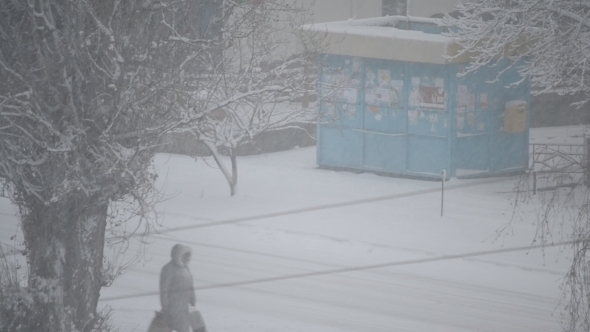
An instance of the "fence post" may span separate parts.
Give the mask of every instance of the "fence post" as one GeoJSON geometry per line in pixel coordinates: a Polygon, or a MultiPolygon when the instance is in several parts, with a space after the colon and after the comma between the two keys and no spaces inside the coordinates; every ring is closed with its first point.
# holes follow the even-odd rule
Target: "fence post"
{"type": "Polygon", "coordinates": [[[443,216],[444,208],[444,192],[446,177],[446,170],[443,170],[441,173],[442,180],[441,185],[442,185],[441,190],[441,217],[443,216]]]}
{"type": "Polygon", "coordinates": [[[584,172],[584,182],[587,187],[590,186],[590,138],[585,138],[584,143],[585,141],[584,162],[583,170],[584,172]]]}
{"type": "Polygon", "coordinates": [[[537,171],[535,170],[533,170],[533,195],[536,195],[537,193],[537,171]]]}
{"type": "Polygon", "coordinates": [[[535,156],[536,148],[535,144],[530,145],[528,146],[532,146],[532,165],[530,169],[535,170],[535,156]]]}

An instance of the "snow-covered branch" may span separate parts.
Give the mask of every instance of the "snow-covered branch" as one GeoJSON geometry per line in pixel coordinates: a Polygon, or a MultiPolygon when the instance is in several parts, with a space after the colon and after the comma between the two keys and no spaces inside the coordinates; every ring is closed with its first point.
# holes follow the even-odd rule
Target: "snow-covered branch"
{"type": "Polygon", "coordinates": [[[503,58],[509,58],[511,66],[517,66],[523,78],[530,79],[535,91],[558,91],[562,94],[581,94],[586,96],[585,103],[590,99],[590,89],[587,78],[590,49],[590,3],[583,1],[553,0],[520,0],[516,1],[482,0],[483,1],[460,3],[456,8],[456,12],[447,15],[443,20],[443,24],[449,28],[449,35],[455,38],[462,48],[456,56],[468,56],[473,60],[467,68],[467,72],[473,72],[485,66],[493,66],[503,58]]]}

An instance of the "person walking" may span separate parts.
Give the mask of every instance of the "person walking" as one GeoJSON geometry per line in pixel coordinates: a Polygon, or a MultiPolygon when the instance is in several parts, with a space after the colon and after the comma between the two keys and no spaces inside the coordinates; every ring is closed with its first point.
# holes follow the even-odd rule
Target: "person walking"
{"type": "Polygon", "coordinates": [[[195,306],[196,302],[196,298],[193,283],[193,279],[190,271],[187,265],[191,257],[191,251],[190,247],[179,244],[175,244],[171,251],[171,261],[162,268],[160,275],[160,300],[162,308],[162,313],[168,317],[170,326],[174,331],[181,332],[190,332],[191,320],[191,315],[189,311],[189,305],[195,306]]]}

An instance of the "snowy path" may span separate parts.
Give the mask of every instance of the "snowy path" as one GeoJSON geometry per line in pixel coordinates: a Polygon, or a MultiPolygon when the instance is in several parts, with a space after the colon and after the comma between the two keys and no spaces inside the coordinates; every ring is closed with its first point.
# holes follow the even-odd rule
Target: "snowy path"
{"type": "MultiPolygon", "coordinates": [[[[166,227],[209,226],[154,236],[146,254],[150,260],[143,266],[135,266],[112,287],[103,291],[103,298],[155,292],[160,268],[168,259],[168,249],[178,241],[191,246],[195,253],[191,265],[195,279],[200,308],[213,331],[503,331],[556,331],[559,327],[556,310],[559,283],[565,271],[563,261],[558,264],[541,258],[540,252],[514,253],[405,266],[309,277],[218,288],[214,285],[237,283],[350,267],[432,257],[449,254],[501,248],[500,243],[488,240],[507,218],[509,195],[497,193],[510,190],[512,179],[487,179],[484,184],[467,187],[468,182],[451,182],[448,186],[466,186],[447,191],[447,216],[440,219],[438,183],[417,182],[418,189],[405,180],[311,170],[321,176],[353,177],[357,190],[337,199],[327,199],[343,192],[337,188],[338,193],[284,204],[281,189],[263,194],[256,192],[260,184],[251,184],[254,188],[238,198],[216,200],[194,207],[179,203],[166,209],[166,227]],[[393,198],[348,206],[337,206],[341,201],[366,200],[386,193],[393,198]],[[276,208],[280,200],[284,211],[300,210],[323,203],[336,207],[296,213],[282,213],[276,208]],[[361,186],[374,180],[389,184],[384,192],[361,186]],[[245,221],[230,225],[217,222],[241,218],[245,221]],[[276,216],[259,219],[246,217],[271,213],[276,216]],[[258,195],[271,200],[266,206],[258,200],[258,195]]],[[[124,329],[143,331],[158,303],[157,295],[106,302],[117,310],[116,319],[124,329]]],[[[529,245],[530,233],[522,238],[504,238],[505,246],[529,245]]],[[[306,193],[327,189],[304,180],[302,184],[306,193]]],[[[201,184],[196,188],[182,187],[182,192],[198,194],[201,184]]],[[[554,257],[559,249],[547,249],[545,257],[554,257]]],[[[182,169],[172,166],[170,173],[182,173],[182,169]]],[[[272,186],[280,177],[267,179],[272,186]]],[[[257,171],[269,175],[267,167],[257,171]]]]}
{"type": "MultiPolygon", "coordinates": [[[[558,327],[552,313],[556,306],[555,297],[490,285],[477,280],[455,281],[434,275],[425,275],[408,269],[388,268],[383,269],[271,282],[247,286],[216,289],[198,290],[199,305],[211,325],[219,330],[316,331],[511,331],[555,331],[558,327]],[[242,322],[247,326],[232,329],[237,320],[242,322]],[[264,316],[257,319],[248,314],[264,316]],[[245,316],[240,321],[234,316],[245,316]]],[[[197,254],[192,264],[197,286],[206,288],[212,284],[251,280],[274,276],[323,270],[346,265],[337,265],[313,257],[281,256],[274,251],[266,252],[243,251],[228,247],[200,244],[189,240],[188,234],[173,240],[157,238],[158,246],[165,247],[179,241],[192,246],[197,254]]],[[[158,269],[169,257],[166,253],[153,255],[149,267],[133,267],[114,287],[103,292],[103,296],[141,293],[156,286],[158,269]],[[145,284],[139,280],[150,281],[145,284]]],[[[490,271],[498,278],[509,278],[514,273],[525,274],[531,278],[553,280],[560,277],[550,271],[525,271],[517,266],[499,268],[492,263],[462,260],[457,262],[441,264],[439,268],[481,272],[490,271]]],[[[112,301],[111,305],[117,309],[140,307],[117,315],[119,321],[132,327],[138,318],[147,320],[158,300],[155,295],[147,298],[112,301]]],[[[423,254],[397,253],[405,257],[423,257],[423,254]]],[[[328,245],[336,249],[343,245],[335,242],[328,245]]]]}
{"type": "MultiPolygon", "coordinates": [[[[116,309],[113,318],[121,332],[145,331],[154,311],[159,309],[157,291],[159,270],[169,259],[169,251],[174,243],[185,243],[193,248],[191,267],[197,289],[198,305],[211,331],[300,331],[304,332],[371,331],[486,331],[559,331],[559,287],[568,265],[567,251],[560,248],[510,253],[367,270],[253,283],[243,286],[219,286],[344,268],[403,261],[529,245],[533,239],[535,203],[525,207],[512,228],[505,232],[497,233],[511,219],[510,194],[515,179],[450,180],[445,198],[445,216],[440,218],[440,183],[319,170],[315,168],[315,150],[311,148],[240,159],[240,188],[237,196],[229,199],[224,181],[217,170],[186,157],[159,155],[156,162],[169,194],[176,194],[159,206],[167,233],[150,237],[144,261],[132,267],[110,287],[103,289],[101,305],[107,304],[116,309]],[[363,203],[344,206],[343,202],[363,203]]],[[[0,201],[0,215],[5,221],[0,226],[0,240],[7,243],[9,237],[18,233],[13,211],[6,201],[0,201]]]]}

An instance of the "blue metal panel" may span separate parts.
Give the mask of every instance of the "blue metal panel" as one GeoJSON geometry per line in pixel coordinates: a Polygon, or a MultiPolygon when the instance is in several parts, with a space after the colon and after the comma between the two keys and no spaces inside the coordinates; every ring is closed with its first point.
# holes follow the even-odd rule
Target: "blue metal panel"
{"type": "Polygon", "coordinates": [[[406,63],[397,61],[392,61],[373,59],[365,59],[365,91],[367,96],[372,95],[372,97],[366,97],[367,104],[391,108],[392,109],[403,109],[404,102],[406,98],[403,95],[403,90],[406,67],[406,63]],[[388,90],[384,92],[392,97],[390,98],[376,96],[380,91],[378,90],[388,90]]]}
{"type": "Polygon", "coordinates": [[[386,133],[403,133],[406,129],[406,117],[405,106],[406,102],[405,89],[405,64],[401,62],[380,60],[366,60],[365,65],[365,80],[364,99],[365,103],[364,114],[364,130],[386,133]]]}
{"type": "Polygon", "coordinates": [[[447,90],[450,84],[446,67],[441,65],[417,64],[408,64],[408,123],[407,128],[408,135],[407,152],[407,173],[412,174],[418,174],[437,176],[445,169],[450,174],[450,122],[447,90]]]}
{"type": "MultiPolygon", "coordinates": [[[[504,93],[504,99],[508,101],[508,100],[521,99],[528,99],[530,93],[529,83],[527,79],[523,79],[520,75],[518,71],[521,60],[513,66],[504,73],[502,77],[503,79],[503,84],[505,88],[504,93]]],[[[503,66],[505,67],[510,65],[509,60],[503,60],[503,66]]]]}
{"type": "Polygon", "coordinates": [[[427,177],[440,177],[441,171],[448,169],[449,161],[449,147],[448,140],[433,137],[423,136],[415,136],[413,135],[408,137],[408,161],[407,166],[409,174],[420,175],[427,177]]]}
{"type": "Polygon", "coordinates": [[[334,103],[324,101],[320,103],[320,122],[327,125],[340,128],[355,128],[359,129],[362,128],[362,109],[361,105],[356,104],[338,103],[334,103]]]}
{"type": "Polygon", "coordinates": [[[362,167],[362,134],[351,131],[355,128],[362,128],[361,83],[362,64],[361,59],[346,56],[324,55],[321,60],[322,64],[320,74],[319,92],[322,99],[319,111],[319,119],[320,123],[318,131],[318,164],[323,165],[357,168],[362,167]]]}
{"type": "Polygon", "coordinates": [[[367,59],[364,66],[365,71],[364,78],[364,136],[364,169],[401,174],[405,173],[406,162],[405,158],[407,115],[406,108],[407,94],[405,80],[406,64],[402,62],[367,59]]]}
{"type": "Polygon", "coordinates": [[[446,66],[442,65],[422,64],[412,63],[408,65],[409,69],[409,108],[419,110],[427,110],[447,112],[447,96],[445,87],[448,85],[447,72],[446,66]]]}
{"type": "Polygon", "coordinates": [[[354,104],[360,104],[361,93],[362,67],[362,59],[353,57],[330,55],[324,55],[322,61],[322,67],[319,88],[322,99],[328,102],[354,104]]]}
{"type": "MultiPolygon", "coordinates": [[[[497,97],[498,83],[487,83],[487,81],[493,81],[497,73],[489,68],[483,68],[475,72],[461,77],[456,80],[455,95],[455,130],[456,134],[453,159],[454,167],[457,176],[461,176],[463,171],[468,171],[471,176],[474,172],[487,173],[491,170],[490,163],[491,158],[490,151],[490,143],[493,133],[499,129],[492,120],[496,115],[500,106],[497,97]]],[[[464,66],[456,66],[458,71],[464,70],[464,66]]]]}
{"type": "Polygon", "coordinates": [[[325,55],[322,60],[322,67],[319,87],[322,100],[320,107],[320,121],[325,124],[328,123],[335,126],[353,128],[362,128],[362,111],[358,110],[361,103],[362,93],[361,88],[362,60],[358,58],[330,55],[325,55]]]}
{"type": "Polygon", "coordinates": [[[408,116],[408,133],[412,134],[441,137],[448,137],[450,125],[449,114],[445,112],[422,110],[415,110],[411,109],[407,112],[408,116]]]}
{"type": "MultiPolygon", "coordinates": [[[[508,171],[523,170],[527,167],[528,159],[528,118],[526,128],[523,132],[515,133],[509,133],[504,130],[503,126],[504,114],[505,112],[504,107],[506,102],[514,100],[522,100],[527,101],[527,117],[530,117],[530,88],[527,80],[523,80],[520,76],[516,67],[512,67],[506,71],[502,77],[501,96],[499,100],[500,109],[497,116],[491,120],[498,129],[492,138],[491,147],[491,172],[498,173],[508,171]]],[[[504,60],[502,65],[505,69],[509,64],[508,60],[504,60]]]]}
{"type": "Polygon", "coordinates": [[[401,174],[404,173],[406,162],[404,156],[405,155],[406,141],[405,136],[397,136],[378,134],[365,133],[364,156],[364,165],[366,169],[373,170],[383,171],[401,174]]]}
{"type": "Polygon", "coordinates": [[[503,128],[504,105],[507,101],[516,100],[524,100],[528,101],[529,89],[526,82],[517,86],[510,86],[521,79],[515,69],[508,70],[501,81],[492,83],[487,82],[496,80],[499,70],[505,69],[506,62],[496,66],[482,69],[457,81],[457,90],[456,139],[454,145],[454,155],[453,160],[454,166],[458,169],[480,170],[494,174],[509,171],[522,170],[527,161],[528,145],[527,147],[528,127],[523,132],[513,133],[505,132],[503,128]],[[466,98],[470,103],[465,103],[466,98]]]}
{"type": "Polygon", "coordinates": [[[502,132],[500,132],[495,138],[493,143],[495,152],[491,164],[491,169],[496,173],[504,171],[524,170],[527,160],[526,150],[528,150],[528,143],[526,140],[526,133],[511,134],[502,132]]]}
{"type": "Polygon", "coordinates": [[[502,81],[498,80],[499,71],[504,68],[501,64],[497,66],[485,68],[483,71],[480,85],[485,85],[490,86],[487,91],[491,91],[489,94],[488,122],[490,136],[489,145],[489,173],[493,174],[503,167],[497,168],[502,164],[502,160],[506,152],[499,140],[498,137],[503,134],[502,129],[502,125],[504,110],[504,97],[507,91],[502,81]],[[490,81],[494,81],[494,83],[486,84],[485,80],[490,81]]]}
{"type": "Polygon", "coordinates": [[[365,105],[364,108],[364,130],[371,131],[377,133],[406,133],[407,113],[405,110],[394,110],[384,107],[365,105]]]}
{"type": "Polygon", "coordinates": [[[455,149],[456,147],[455,156],[454,154],[456,168],[463,170],[488,170],[490,166],[489,164],[490,160],[489,155],[490,142],[489,135],[479,135],[475,136],[465,137],[457,139],[455,149]]]}

